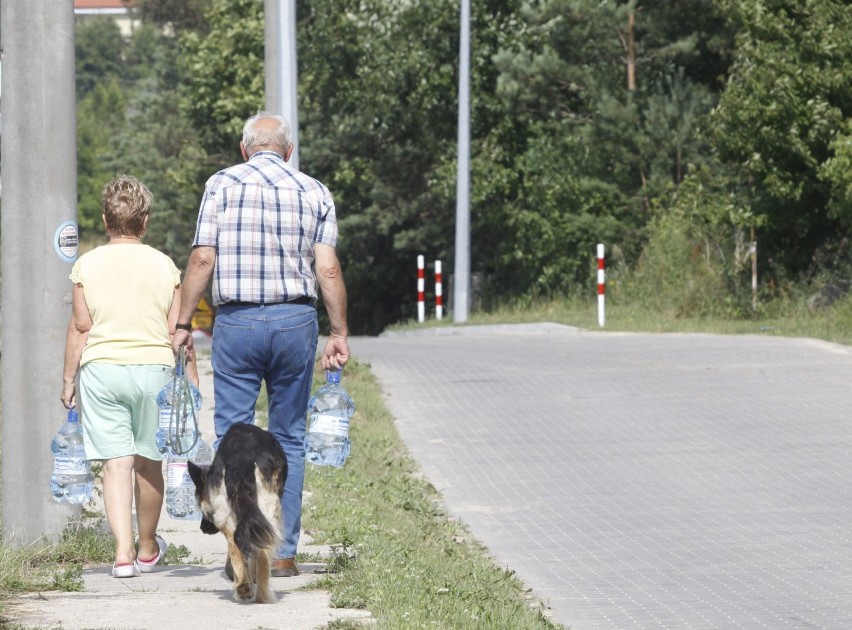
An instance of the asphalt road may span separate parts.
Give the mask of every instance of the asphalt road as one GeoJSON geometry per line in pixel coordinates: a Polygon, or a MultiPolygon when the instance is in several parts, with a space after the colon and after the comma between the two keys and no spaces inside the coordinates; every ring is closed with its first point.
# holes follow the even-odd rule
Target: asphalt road
{"type": "Polygon", "coordinates": [[[412,333],[350,340],[355,358],[370,365],[384,391],[402,437],[426,476],[442,494],[449,511],[464,522],[501,565],[513,570],[552,610],[553,619],[577,630],[664,628],[852,628],[852,411],[849,404],[852,379],[852,349],[815,340],[756,336],[652,335],[589,332],[553,325],[423,329],[412,333]]]}

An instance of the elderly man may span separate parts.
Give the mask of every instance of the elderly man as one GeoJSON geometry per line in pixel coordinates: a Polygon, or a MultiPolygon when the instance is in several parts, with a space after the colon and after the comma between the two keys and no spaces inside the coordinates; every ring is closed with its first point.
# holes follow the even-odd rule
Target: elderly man
{"type": "Polygon", "coordinates": [[[222,170],[207,180],[198,218],[195,237],[182,289],[181,306],[173,342],[175,351],[184,344],[192,353],[191,318],[211,278],[213,302],[217,309],[212,346],[215,400],[214,422],[218,440],[234,422],[253,423],[255,406],[263,380],[268,393],[268,430],[278,439],[286,455],[288,471],[282,503],[283,537],[271,570],[274,577],[287,577],[299,574],[295,559],[300,531],[305,460],[304,445],[307,404],[310,394],[318,335],[316,304],[319,289],[330,320],[330,332],[320,360],[323,369],[340,369],[349,359],[346,289],[335,249],[338,234],[335,207],[328,189],[322,183],[287,165],[293,150],[288,123],[283,117],[261,112],[246,121],[240,146],[245,162],[222,170]]]}

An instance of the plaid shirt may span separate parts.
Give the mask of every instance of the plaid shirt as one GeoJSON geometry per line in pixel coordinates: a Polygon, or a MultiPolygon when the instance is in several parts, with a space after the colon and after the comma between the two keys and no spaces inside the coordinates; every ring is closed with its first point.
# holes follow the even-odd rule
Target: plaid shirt
{"type": "Polygon", "coordinates": [[[227,302],[245,302],[263,304],[277,303],[303,297],[317,298],[316,278],[313,269],[315,243],[336,246],[338,232],[334,204],[329,191],[322,183],[288,166],[280,156],[274,152],[262,151],[253,155],[248,162],[233,166],[216,173],[207,181],[197,223],[194,246],[214,246],[217,250],[212,292],[214,304],[218,306],[227,302]]]}

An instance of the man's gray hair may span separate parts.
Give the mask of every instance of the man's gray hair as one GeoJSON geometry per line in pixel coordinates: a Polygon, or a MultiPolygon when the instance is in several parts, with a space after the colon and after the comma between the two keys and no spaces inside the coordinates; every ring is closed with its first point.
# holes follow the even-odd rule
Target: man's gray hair
{"type": "Polygon", "coordinates": [[[289,122],[282,116],[261,111],[248,119],[243,127],[242,143],[247,150],[257,147],[262,147],[274,145],[280,146],[282,151],[286,151],[290,143],[290,136],[291,130],[289,122]],[[274,119],[279,123],[275,129],[256,129],[255,125],[258,120],[263,118],[274,119]]]}

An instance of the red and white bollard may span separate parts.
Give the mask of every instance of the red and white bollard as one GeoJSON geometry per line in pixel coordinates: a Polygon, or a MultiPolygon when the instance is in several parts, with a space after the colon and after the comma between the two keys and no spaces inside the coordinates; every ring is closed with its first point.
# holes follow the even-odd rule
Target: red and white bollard
{"type": "Polygon", "coordinates": [[[424,263],[424,256],[418,255],[417,259],[418,271],[417,280],[418,302],[418,322],[421,323],[425,321],[425,286],[424,263]]]}
{"type": "Polygon", "coordinates": [[[440,260],[435,260],[435,291],[436,313],[436,319],[441,321],[443,312],[442,299],[442,266],[440,260]]]}
{"type": "Polygon", "coordinates": [[[605,319],[605,273],[604,248],[604,244],[597,244],[597,290],[598,312],[598,321],[599,327],[604,327],[605,319]]]}

